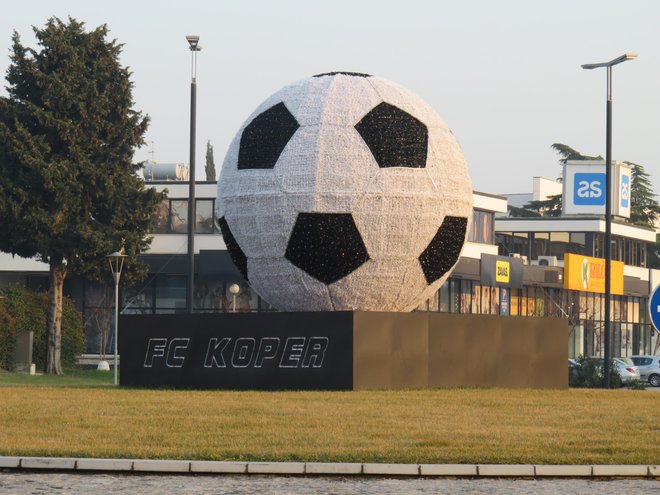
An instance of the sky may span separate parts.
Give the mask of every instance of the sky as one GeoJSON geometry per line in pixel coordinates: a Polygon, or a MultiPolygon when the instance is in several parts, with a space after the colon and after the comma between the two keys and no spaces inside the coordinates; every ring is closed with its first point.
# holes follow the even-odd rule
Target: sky
{"type": "Polygon", "coordinates": [[[439,0],[225,1],[115,0],[111,2],[34,0],[5,3],[0,21],[0,73],[4,74],[0,95],[4,95],[12,31],[18,31],[24,44],[35,48],[32,26],[43,27],[49,17],[74,17],[91,29],[106,23],[112,37],[124,45],[121,62],[133,72],[135,108],[151,116],[146,146],[136,151],[136,161],[189,162],[191,53],[185,35],[200,35],[197,75],[196,178],[203,181],[206,142],[212,142],[218,174],[231,139],[244,121],[263,100],[286,85],[314,74],[340,70],[373,74],[401,84],[427,101],[450,126],[466,155],[474,190],[494,194],[531,192],[533,176],[556,178],[561,172],[557,154],[550,148],[553,143],[564,143],[585,154],[605,156],[606,69],[582,70],[581,64],[609,61],[625,53],[637,53],[639,58],[613,68],[613,158],[642,164],[652,179],[656,194],[660,168],[660,43],[660,2],[653,0],[556,0],[549,2],[506,0],[439,0]]]}

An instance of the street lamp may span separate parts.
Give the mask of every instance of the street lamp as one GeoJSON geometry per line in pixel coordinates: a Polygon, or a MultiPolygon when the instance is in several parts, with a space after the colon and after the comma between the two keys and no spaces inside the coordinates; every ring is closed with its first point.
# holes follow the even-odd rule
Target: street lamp
{"type": "Polygon", "coordinates": [[[190,149],[189,172],[188,224],[188,275],[187,308],[189,313],[193,314],[194,300],[193,294],[194,290],[194,241],[196,216],[195,183],[195,150],[196,128],[196,80],[197,54],[202,48],[199,44],[199,36],[195,35],[186,36],[191,52],[191,73],[190,128],[190,149]]]}
{"type": "Polygon", "coordinates": [[[240,291],[240,287],[238,284],[234,283],[234,284],[230,285],[229,290],[232,295],[233,299],[232,306],[232,312],[236,312],[236,297],[237,295],[240,291]]]}
{"type": "Polygon", "coordinates": [[[117,251],[107,256],[115,283],[115,321],[114,344],[114,384],[118,385],[118,326],[119,304],[119,283],[121,274],[126,256],[120,252],[117,251]]]}
{"type": "Polygon", "coordinates": [[[637,54],[625,54],[608,62],[601,63],[585,64],[581,66],[584,69],[607,68],[607,92],[606,115],[606,181],[605,194],[606,202],[605,221],[606,225],[605,242],[605,291],[604,352],[604,384],[607,389],[610,385],[610,312],[611,286],[611,211],[612,173],[611,169],[612,165],[611,149],[612,141],[612,67],[620,63],[637,58],[637,54]]]}

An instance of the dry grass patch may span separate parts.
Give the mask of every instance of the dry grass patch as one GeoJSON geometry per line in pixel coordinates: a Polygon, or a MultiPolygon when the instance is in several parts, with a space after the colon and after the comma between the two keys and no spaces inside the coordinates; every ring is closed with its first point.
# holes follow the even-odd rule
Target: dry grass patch
{"type": "Polygon", "coordinates": [[[652,392],[615,390],[581,390],[553,391],[486,389],[338,392],[248,392],[2,387],[0,406],[0,455],[20,455],[237,460],[449,463],[658,464],[658,395],[652,392]]]}

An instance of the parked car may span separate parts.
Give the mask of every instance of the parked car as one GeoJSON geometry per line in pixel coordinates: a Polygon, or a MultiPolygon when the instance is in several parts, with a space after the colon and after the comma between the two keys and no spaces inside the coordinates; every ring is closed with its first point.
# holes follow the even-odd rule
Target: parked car
{"type": "Polygon", "coordinates": [[[651,386],[658,387],[660,386],[660,356],[644,355],[639,355],[635,356],[630,356],[630,358],[637,367],[640,375],[640,379],[648,382],[651,386]]]}
{"type": "Polygon", "coordinates": [[[638,368],[634,365],[627,364],[627,363],[619,358],[614,358],[613,361],[616,367],[620,377],[622,385],[629,384],[634,381],[639,381],[641,376],[638,368]]]}

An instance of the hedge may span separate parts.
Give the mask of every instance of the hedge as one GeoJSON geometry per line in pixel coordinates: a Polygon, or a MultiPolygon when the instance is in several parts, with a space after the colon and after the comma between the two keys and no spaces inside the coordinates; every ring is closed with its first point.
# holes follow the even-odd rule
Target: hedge
{"type": "MultiPolygon", "coordinates": [[[[0,368],[7,370],[13,370],[15,366],[13,359],[13,352],[15,345],[15,339],[18,334],[29,331],[34,331],[33,360],[38,370],[44,370],[47,351],[47,322],[48,294],[44,292],[33,292],[22,288],[12,287],[0,289],[0,368]]],[[[84,329],[81,315],[70,298],[64,296],[63,301],[62,326],[61,359],[63,368],[75,365],[78,357],[84,350],[84,329]]]]}

